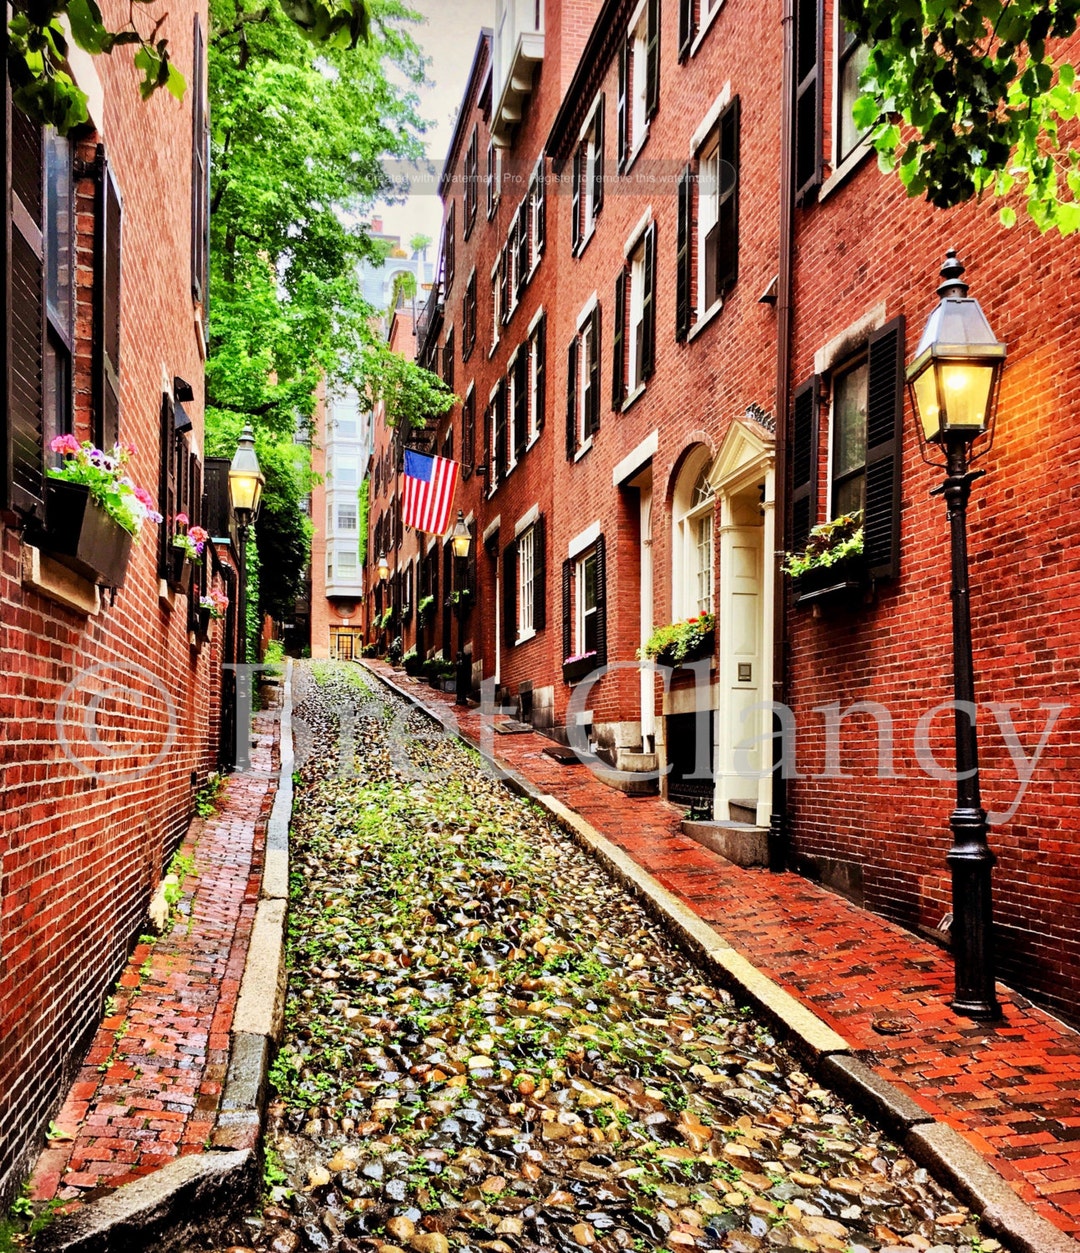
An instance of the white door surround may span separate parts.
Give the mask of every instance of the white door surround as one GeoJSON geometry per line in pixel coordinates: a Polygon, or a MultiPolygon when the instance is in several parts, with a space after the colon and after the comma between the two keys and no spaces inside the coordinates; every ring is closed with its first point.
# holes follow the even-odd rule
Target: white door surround
{"type": "Polygon", "coordinates": [[[773,559],[776,548],[774,437],[764,426],[743,418],[732,421],[708,475],[715,493],[720,537],[717,628],[719,652],[714,818],[729,820],[729,801],[751,801],[756,811],[756,825],[768,827],[772,808],[771,750],[773,725],[769,704],[773,697],[772,640],[775,617],[773,559]]]}

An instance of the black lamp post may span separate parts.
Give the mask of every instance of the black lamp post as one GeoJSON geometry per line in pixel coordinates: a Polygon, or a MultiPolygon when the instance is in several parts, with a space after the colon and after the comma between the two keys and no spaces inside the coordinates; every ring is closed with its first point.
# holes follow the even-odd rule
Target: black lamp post
{"type": "Polygon", "coordinates": [[[460,573],[469,555],[472,539],[470,530],[464,519],[462,511],[459,509],[456,521],[451,533],[451,544],[458,574],[457,585],[458,649],[456,661],[455,705],[468,705],[467,692],[472,683],[464,648],[465,585],[460,573]]]}
{"type": "Polygon", "coordinates": [[[952,928],[955,976],[954,1012],[976,1019],[989,1020],[1001,1017],[995,990],[992,923],[991,873],[995,858],[987,843],[987,817],[980,800],[967,547],[966,517],[972,482],[985,472],[971,469],[973,441],[988,433],[992,439],[994,409],[1007,346],[996,339],[977,301],[969,296],[962,265],[951,248],[941,271],[940,303],[929,319],[907,377],[918,422],[924,459],[946,472],[944,483],[932,493],[945,497],[951,540],[951,583],[955,702],[956,806],[949,819],[954,841],[947,858],[952,872],[953,923],[952,928]],[[934,460],[929,452],[934,445],[944,454],[944,461],[934,460]]]}
{"type": "Polygon", "coordinates": [[[239,543],[239,601],[238,614],[241,636],[240,661],[247,662],[247,585],[246,552],[249,529],[257,518],[265,481],[255,450],[254,432],[248,423],[242,431],[236,452],[230,466],[228,478],[231,507],[237,524],[239,543]]]}
{"type": "MultiPolygon", "coordinates": [[[[382,616],[385,611],[386,586],[390,576],[390,567],[385,551],[381,551],[376,568],[376,572],[380,587],[380,593],[376,602],[379,615],[377,622],[376,641],[380,640],[385,629],[382,623],[382,616]]],[[[380,642],[378,647],[382,647],[380,642]]]]}

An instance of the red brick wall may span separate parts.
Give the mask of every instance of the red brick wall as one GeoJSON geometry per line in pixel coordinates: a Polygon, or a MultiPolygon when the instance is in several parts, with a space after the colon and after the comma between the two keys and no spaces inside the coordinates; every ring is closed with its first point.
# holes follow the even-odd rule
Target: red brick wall
{"type": "MultiPolygon", "coordinates": [[[[171,611],[159,602],[155,528],[147,527],[132,556],[125,587],[95,615],[87,618],[26,587],[21,580],[20,534],[9,526],[0,533],[0,614],[3,624],[0,670],[0,832],[0,952],[0,1198],[10,1197],[89,1035],[143,920],[149,896],[192,811],[193,786],[216,764],[220,658],[215,641],[198,651],[189,646],[187,599],[179,595],[171,611]],[[80,729],[95,666],[137,696],[107,695],[97,716],[104,747],[95,750],[80,729]],[[58,731],[61,722],[80,765],[66,758],[58,731]],[[166,744],[170,704],[174,733],[171,746],[151,768],[153,757],[166,744]],[[65,692],[74,718],[65,721],[65,692]]],[[[201,398],[203,372],[190,289],[191,100],[178,103],[165,92],[142,104],[129,49],[95,60],[105,99],[99,134],[123,195],[121,439],[136,446],[132,475],[157,495],[162,374],[183,376],[201,398]]],[[[77,430],[85,432],[88,353],[88,253],[81,247],[77,279],[80,295],[76,350],[77,430]]],[[[172,10],[167,32],[177,64],[191,82],[192,18],[197,10],[206,24],[205,4],[187,3],[172,10]]],[[[92,230],[90,184],[82,185],[78,203],[79,229],[92,230]]],[[[201,450],[201,400],[188,406],[201,450]]]]}
{"type": "MultiPolygon", "coordinates": [[[[1075,701],[1080,635],[1077,584],[1080,556],[1072,513],[1078,493],[1080,378],[1076,369],[1075,246],[1054,236],[1043,237],[1025,219],[1011,232],[1000,225],[993,202],[940,211],[906,198],[897,179],[881,175],[871,159],[820,204],[797,212],[795,385],[813,373],[813,353],[881,301],[887,318],[906,316],[906,360],[910,361],[936,299],[939,270],[947,247],[957,247],[972,289],[997,336],[1008,343],[995,442],[971,495],[969,538],[977,702],[1009,702],[1024,752],[1033,753],[1045,721],[1043,702],[1070,705],[1055,727],[1016,817],[989,832],[998,859],[994,885],[1001,976],[1074,1015],[1080,986],[1080,848],[1076,838],[1080,783],[1080,732],[1075,701]]],[[[831,701],[877,700],[892,711],[898,779],[877,779],[877,746],[871,718],[857,715],[844,722],[842,768],[857,779],[858,804],[852,803],[852,781],[803,778],[791,783],[793,847],[803,856],[836,858],[862,865],[867,905],[908,925],[937,926],[950,903],[946,853],[955,786],[927,778],[913,754],[917,718],[952,692],[948,537],[944,505],[928,494],[942,479],[920,459],[910,402],[905,402],[900,575],[867,606],[813,617],[803,609],[791,613],[791,702],[798,718],[798,767],[809,776],[821,772],[824,750],[823,719],[813,708],[831,701]]],[[[983,806],[1006,811],[1019,785],[1003,736],[990,712],[979,720],[983,806]]],[[[935,723],[934,748],[941,765],[952,766],[952,721],[946,713],[935,723]]],[[[823,438],[819,493],[824,517],[827,465],[823,438]]],[[[828,408],[821,409],[822,434],[828,430],[828,408]]]]}

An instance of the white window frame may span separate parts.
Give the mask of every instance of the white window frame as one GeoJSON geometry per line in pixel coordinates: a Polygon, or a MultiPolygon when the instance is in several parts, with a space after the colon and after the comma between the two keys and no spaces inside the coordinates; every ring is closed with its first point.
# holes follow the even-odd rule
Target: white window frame
{"type": "Polygon", "coordinates": [[[598,614],[598,608],[595,602],[591,609],[586,606],[586,591],[587,581],[585,575],[586,564],[591,560],[595,563],[598,554],[594,544],[576,558],[574,563],[575,627],[575,644],[574,655],[580,656],[590,651],[586,646],[587,621],[590,615],[598,614]]]}
{"type": "Polygon", "coordinates": [[[493,328],[492,341],[487,358],[492,357],[500,341],[500,329],[502,324],[501,285],[502,256],[501,251],[497,255],[495,263],[491,271],[493,328]]]}
{"type": "Polygon", "coordinates": [[[629,137],[627,167],[632,164],[648,136],[647,78],[648,5],[646,0],[634,14],[628,29],[629,95],[627,102],[627,119],[630,131],[629,137]]]}
{"type": "Polygon", "coordinates": [[[506,424],[507,455],[505,477],[508,477],[518,464],[515,447],[515,413],[517,372],[516,367],[519,355],[523,351],[527,351],[527,345],[519,345],[508,360],[505,381],[506,400],[505,404],[506,424]]]}
{"type": "Polygon", "coordinates": [[[337,501],[335,505],[334,522],[334,529],[338,531],[355,532],[358,527],[358,509],[356,501],[337,501]],[[351,524],[342,521],[342,510],[348,510],[351,518],[351,524]]]}
{"type": "Polygon", "coordinates": [[[534,624],[535,584],[535,524],[532,524],[517,539],[518,603],[517,643],[522,643],[536,635],[534,624]]]}
{"type": "Polygon", "coordinates": [[[353,487],[358,486],[359,465],[357,458],[335,458],[335,463],[332,478],[336,481],[336,485],[353,487]],[[345,477],[349,473],[352,477],[345,477]]]}
{"type": "Polygon", "coordinates": [[[593,326],[590,308],[590,317],[579,327],[578,337],[577,367],[578,371],[576,429],[578,456],[592,446],[592,432],[588,429],[589,421],[590,378],[589,355],[593,326]]]}
{"type": "Polygon", "coordinates": [[[638,329],[642,326],[644,314],[645,250],[643,237],[638,242],[629,258],[628,311],[626,320],[627,356],[626,391],[628,396],[634,395],[643,384],[641,355],[638,349],[638,329]]]}
{"type": "Polygon", "coordinates": [[[673,540],[672,551],[672,621],[679,621],[705,613],[715,613],[716,597],[715,542],[716,538],[716,494],[698,498],[696,489],[710,468],[712,453],[703,445],[691,453],[679,474],[672,503],[673,540]],[[710,521],[708,561],[704,566],[701,560],[700,525],[705,519],[710,521]],[[707,578],[708,593],[702,605],[701,582],[703,573],[707,578]]]}
{"type": "MultiPolygon", "coordinates": [[[[833,178],[847,170],[870,149],[867,140],[869,129],[844,152],[841,145],[842,123],[845,112],[843,89],[843,71],[847,62],[853,59],[865,59],[869,53],[869,46],[855,41],[846,50],[847,30],[838,12],[834,18],[833,63],[832,156],[833,178]]],[[[854,127],[849,107],[847,121],[854,127]]],[[[848,104],[854,104],[854,96],[848,104]]]]}
{"type": "Polygon", "coordinates": [[[714,306],[721,304],[719,295],[706,305],[707,274],[706,238],[709,232],[719,222],[720,188],[719,130],[717,129],[705,140],[698,158],[698,204],[692,228],[696,259],[695,264],[697,287],[695,309],[697,322],[704,321],[714,306]]]}
{"type": "Polygon", "coordinates": [[[530,448],[539,439],[537,380],[537,330],[544,316],[544,310],[542,306],[534,316],[530,324],[528,334],[528,369],[527,373],[529,394],[528,403],[528,421],[526,449],[530,448]]]}

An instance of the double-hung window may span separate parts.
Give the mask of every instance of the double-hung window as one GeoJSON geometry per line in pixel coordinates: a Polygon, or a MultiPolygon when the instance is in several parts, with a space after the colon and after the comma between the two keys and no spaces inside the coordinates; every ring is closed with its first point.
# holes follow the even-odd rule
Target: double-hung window
{"type": "Polygon", "coordinates": [[[633,160],[645,141],[649,124],[659,105],[659,51],[660,11],[659,0],[642,0],[632,19],[626,40],[620,46],[618,85],[618,158],[620,172],[633,160]]]}
{"type": "Polygon", "coordinates": [[[858,128],[853,117],[854,104],[860,93],[859,80],[868,63],[869,46],[861,41],[840,22],[837,34],[837,52],[835,72],[835,95],[836,103],[834,168],[839,167],[861,144],[866,132],[858,128]]]}
{"type": "Polygon", "coordinates": [[[444,290],[448,293],[453,284],[455,269],[455,235],[456,203],[452,201],[448,207],[444,230],[443,257],[443,274],[444,290]]]}
{"type": "Polygon", "coordinates": [[[573,158],[571,219],[572,223],[572,248],[576,255],[582,250],[590,239],[603,204],[604,188],[604,114],[605,96],[601,93],[583,130],[573,158]]]}
{"type": "Polygon", "coordinates": [[[463,363],[468,360],[476,341],[476,274],[474,269],[470,274],[463,299],[462,321],[463,325],[462,356],[463,363]]]}
{"type": "Polygon", "coordinates": [[[568,380],[566,426],[566,451],[568,459],[574,459],[591,446],[592,437],[600,428],[600,355],[601,317],[599,304],[594,302],[579,315],[578,330],[568,349],[568,380]]]}
{"type": "Polygon", "coordinates": [[[598,645],[598,604],[597,551],[593,549],[577,560],[575,574],[575,649],[578,656],[596,652],[598,645]]]}
{"type": "Polygon", "coordinates": [[[528,364],[527,383],[529,396],[528,403],[528,443],[529,447],[538,437],[543,427],[546,396],[546,316],[541,312],[531,331],[528,343],[528,364]]]}
{"type": "Polygon", "coordinates": [[[339,502],[336,507],[336,529],[340,531],[355,531],[357,527],[357,502],[352,500],[347,502],[339,502]]]}
{"type": "Polygon", "coordinates": [[[676,273],[676,339],[686,339],[692,323],[703,321],[719,304],[725,292],[736,282],[738,274],[739,104],[737,96],[726,105],[702,141],[696,159],[685,168],[678,184],[678,211],[676,273]]]}
{"type": "Polygon", "coordinates": [[[493,142],[489,141],[487,150],[486,167],[487,216],[489,220],[494,217],[501,193],[501,174],[502,158],[501,149],[496,148],[493,142]]]}
{"type": "Polygon", "coordinates": [[[500,251],[490,275],[492,298],[492,324],[491,347],[488,355],[491,356],[500,339],[500,330],[504,320],[503,315],[503,273],[504,255],[500,251]]]}
{"type": "Polygon", "coordinates": [[[454,330],[452,326],[446,333],[444,342],[442,378],[447,387],[452,391],[454,386],[455,352],[455,341],[454,330]]]}
{"type": "Polygon", "coordinates": [[[468,239],[476,219],[478,195],[478,130],[474,124],[464,159],[463,218],[463,239],[468,239]]]}
{"type": "Polygon", "coordinates": [[[615,326],[613,350],[613,408],[618,409],[641,388],[653,372],[655,360],[656,225],[650,222],[630,251],[624,267],[617,276],[615,292],[615,326]]]}
{"type": "Polygon", "coordinates": [[[831,516],[862,511],[866,500],[866,477],[868,378],[868,362],[864,353],[860,358],[847,362],[833,376],[833,446],[831,484],[831,516]]]}
{"type": "Polygon", "coordinates": [[[530,637],[535,633],[533,621],[536,594],[535,573],[535,529],[530,527],[518,540],[518,642],[530,637]]]}
{"type": "MultiPolygon", "coordinates": [[[[544,249],[546,229],[546,178],[543,154],[541,155],[531,178],[529,188],[527,211],[528,227],[528,277],[530,278],[540,260],[544,249]]],[[[522,213],[525,221],[526,213],[522,213]]]]}

